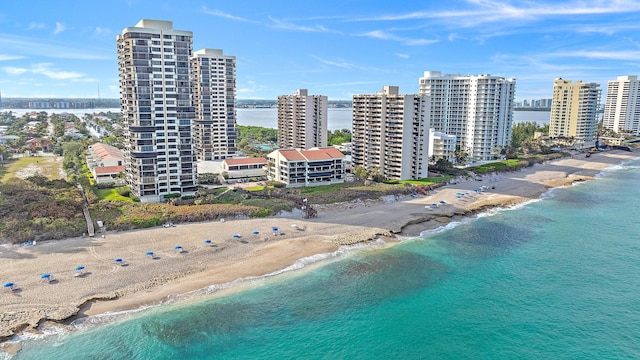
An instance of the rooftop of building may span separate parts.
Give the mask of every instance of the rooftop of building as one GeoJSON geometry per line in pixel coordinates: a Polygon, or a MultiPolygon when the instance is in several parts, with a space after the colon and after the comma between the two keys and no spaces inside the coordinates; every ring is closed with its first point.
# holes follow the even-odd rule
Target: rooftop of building
{"type": "Polygon", "coordinates": [[[323,160],[340,159],[344,159],[346,156],[334,147],[324,147],[322,148],[312,148],[307,150],[297,149],[281,149],[273,151],[278,152],[288,161],[316,161],[323,160]]]}
{"type": "Polygon", "coordinates": [[[223,160],[227,165],[240,165],[259,164],[263,164],[267,163],[267,159],[263,157],[247,157],[243,158],[231,158],[223,160]]]}
{"type": "Polygon", "coordinates": [[[91,152],[102,159],[111,158],[124,158],[124,153],[120,150],[112,146],[102,143],[95,143],[89,147],[91,152]]]}

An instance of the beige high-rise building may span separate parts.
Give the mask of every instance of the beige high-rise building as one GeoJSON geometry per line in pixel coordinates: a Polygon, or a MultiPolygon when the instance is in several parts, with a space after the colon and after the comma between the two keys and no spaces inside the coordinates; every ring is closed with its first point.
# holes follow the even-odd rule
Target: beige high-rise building
{"type": "Polygon", "coordinates": [[[552,138],[562,137],[585,141],[591,141],[596,138],[597,128],[597,112],[601,96],[601,92],[600,85],[592,82],[588,83],[584,83],[580,80],[574,82],[560,78],[554,80],[553,95],[550,118],[549,135],[552,138]]]}
{"type": "Polygon", "coordinates": [[[224,55],[222,50],[216,49],[203,49],[194,52],[191,58],[191,77],[193,85],[193,95],[195,111],[194,136],[195,149],[198,160],[217,160],[229,158],[236,154],[237,146],[236,110],[235,106],[236,96],[236,60],[235,56],[224,55]]]}
{"type": "Polygon", "coordinates": [[[608,129],[618,133],[625,132],[629,132],[635,135],[640,135],[640,81],[637,76],[620,76],[615,80],[608,82],[607,95],[606,97],[603,121],[603,126],[608,129]]]}
{"type": "Polygon", "coordinates": [[[193,195],[198,190],[194,151],[192,141],[192,128],[195,115],[191,95],[190,66],[189,62],[192,51],[192,32],[173,29],[173,22],[143,19],[134,26],[125,28],[117,37],[118,61],[120,82],[121,110],[124,122],[125,150],[124,148],[126,180],[134,195],[144,202],[158,202],[168,197],[193,195]]]}
{"type": "Polygon", "coordinates": [[[308,149],[316,147],[327,147],[327,128],[328,100],[327,96],[317,95],[309,95],[307,89],[298,89],[293,95],[283,95],[278,97],[278,147],[282,149],[293,148],[308,149]]]}
{"type": "Polygon", "coordinates": [[[461,151],[466,152],[469,159],[476,160],[489,160],[494,159],[498,149],[511,144],[516,79],[484,74],[475,76],[471,75],[464,76],[448,74],[442,75],[441,71],[425,71],[424,76],[419,79],[420,93],[429,96],[431,101],[430,114],[431,127],[436,131],[455,136],[457,144],[461,151]]]}
{"type": "Polygon", "coordinates": [[[361,166],[368,170],[378,169],[381,174],[390,179],[417,179],[426,178],[428,173],[429,127],[429,103],[428,96],[421,94],[404,95],[399,93],[399,86],[384,86],[382,90],[375,94],[353,95],[352,116],[352,160],[353,166],[361,166]]]}

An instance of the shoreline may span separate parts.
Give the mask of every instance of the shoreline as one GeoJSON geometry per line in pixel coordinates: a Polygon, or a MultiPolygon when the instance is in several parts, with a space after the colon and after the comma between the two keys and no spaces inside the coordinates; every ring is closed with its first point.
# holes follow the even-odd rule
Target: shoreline
{"type": "Polygon", "coordinates": [[[161,304],[173,295],[184,294],[254,276],[260,277],[283,270],[301,259],[337,251],[340,246],[370,241],[382,237],[388,245],[398,241],[397,236],[418,237],[421,231],[437,229],[451,222],[468,218],[488,209],[509,207],[538,198],[549,189],[592,179],[606,168],[640,157],[638,152],[609,151],[595,154],[589,158],[563,158],[516,172],[484,176],[483,181],[469,180],[439,188],[425,196],[354,202],[320,206],[318,218],[304,220],[298,215],[271,218],[180,224],[173,228],[156,228],[106,234],[105,238],[76,238],[40,243],[36,246],[0,245],[0,266],[3,270],[1,282],[14,281],[22,290],[18,292],[2,291],[0,298],[0,340],[5,341],[22,332],[37,332],[38,326],[46,322],[67,324],[73,319],[161,304]],[[45,283],[40,278],[41,273],[52,273],[58,283],[45,283]],[[85,265],[86,271],[84,277],[74,277],[74,266],[85,265]],[[130,265],[121,267],[113,262],[116,257],[121,257],[130,265]],[[274,225],[286,234],[274,236],[271,229],[274,225]],[[144,254],[153,250],[159,258],[155,260],[144,254]],[[479,192],[473,191],[484,184],[489,189],[479,192]],[[173,248],[180,244],[186,252],[180,253],[173,248]],[[204,243],[209,238],[216,247],[204,243]],[[238,239],[231,236],[236,233],[242,236],[238,239]]]}

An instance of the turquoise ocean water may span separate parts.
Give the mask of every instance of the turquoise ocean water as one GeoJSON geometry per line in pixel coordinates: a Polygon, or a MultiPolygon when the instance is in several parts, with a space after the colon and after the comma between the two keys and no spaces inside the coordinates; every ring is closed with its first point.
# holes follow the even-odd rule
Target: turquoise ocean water
{"type": "Polygon", "coordinates": [[[640,221],[640,160],[604,172],[598,180],[552,191],[542,199],[514,209],[470,221],[448,230],[404,242],[391,248],[369,248],[353,251],[316,264],[311,270],[290,272],[266,279],[244,291],[221,297],[204,297],[136,312],[98,325],[82,325],[80,330],[25,342],[23,350],[14,359],[607,359],[640,358],[640,221]]]}

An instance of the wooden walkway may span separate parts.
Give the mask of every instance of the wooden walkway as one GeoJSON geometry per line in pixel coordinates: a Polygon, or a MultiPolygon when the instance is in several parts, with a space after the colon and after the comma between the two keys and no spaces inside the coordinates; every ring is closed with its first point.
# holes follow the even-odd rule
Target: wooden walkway
{"type": "Polygon", "coordinates": [[[83,215],[84,215],[87,226],[87,233],[89,237],[94,237],[95,235],[95,228],[88,209],[88,202],[84,193],[82,186],[80,184],[76,184],[81,194],[81,196],[83,200],[83,215]]]}

